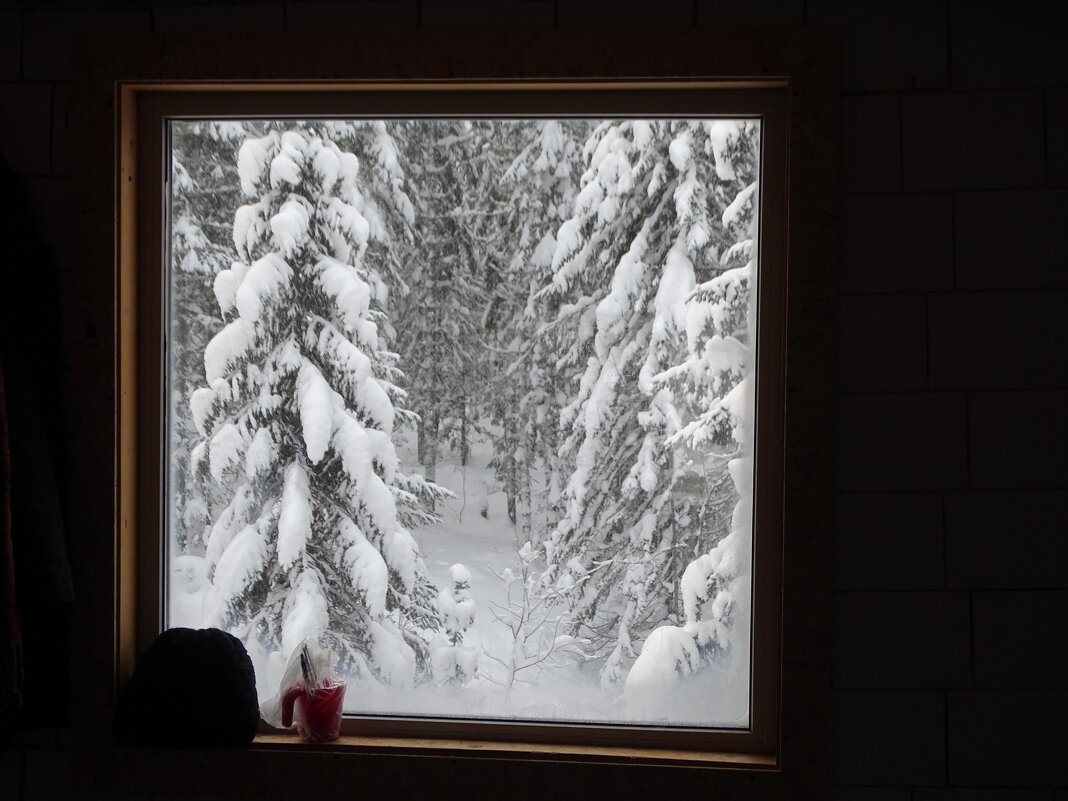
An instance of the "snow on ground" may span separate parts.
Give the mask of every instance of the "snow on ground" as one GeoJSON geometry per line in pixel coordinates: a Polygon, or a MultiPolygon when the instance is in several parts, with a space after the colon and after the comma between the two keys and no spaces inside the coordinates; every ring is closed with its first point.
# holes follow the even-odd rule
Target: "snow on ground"
{"type": "MultiPolygon", "coordinates": [[[[457,496],[439,505],[435,512],[443,519],[438,523],[413,530],[431,577],[438,586],[451,586],[450,567],[457,563],[463,564],[471,574],[472,594],[480,609],[470,635],[493,639],[488,624],[494,619],[481,611],[491,601],[505,603],[506,588],[497,575],[504,569],[513,567],[518,560],[515,528],[507,518],[505,494],[499,490],[492,468],[488,466],[492,453],[488,443],[479,440],[474,446],[467,467],[461,466],[458,459],[447,454],[437,466],[436,483],[452,491],[457,496]]],[[[423,468],[414,460],[415,436],[406,431],[406,443],[398,449],[402,472],[423,474],[423,468]]]]}
{"type": "MultiPolygon", "coordinates": [[[[507,517],[506,498],[489,465],[492,454],[492,444],[482,437],[474,442],[466,467],[455,454],[444,453],[436,468],[436,482],[456,494],[437,507],[440,522],[413,530],[432,581],[440,587],[451,586],[450,568],[457,563],[463,564],[471,575],[471,595],[477,606],[476,619],[463,644],[481,650],[478,676],[463,687],[429,687],[398,694],[390,691],[368,692],[364,698],[347,698],[347,707],[352,711],[499,717],[555,718],[603,720],[617,718],[608,708],[615,701],[601,690],[594,670],[585,675],[576,668],[540,671],[536,686],[529,685],[538,668],[523,670],[509,692],[504,686],[507,669],[491,657],[508,663],[513,645],[511,633],[491,612],[494,603],[499,609],[509,606],[509,585],[502,577],[506,570],[516,571],[519,564],[520,534],[507,517]]],[[[415,458],[415,433],[405,430],[403,444],[398,445],[402,473],[424,473],[415,458]]],[[[511,583],[512,602],[520,602],[520,582],[511,583]]]]}

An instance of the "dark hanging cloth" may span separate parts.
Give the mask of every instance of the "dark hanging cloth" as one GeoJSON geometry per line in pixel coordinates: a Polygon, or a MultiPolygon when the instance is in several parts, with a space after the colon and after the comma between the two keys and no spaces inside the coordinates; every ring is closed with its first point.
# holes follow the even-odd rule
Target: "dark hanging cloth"
{"type": "Polygon", "coordinates": [[[0,242],[5,243],[0,258],[0,362],[3,372],[3,393],[0,399],[0,416],[6,436],[0,442],[0,555],[0,619],[3,631],[0,677],[5,693],[0,718],[4,728],[63,726],[68,713],[67,689],[70,668],[69,607],[74,598],[57,466],[62,463],[64,420],[60,402],[63,371],[59,277],[50,247],[37,234],[24,182],[0,160],[0,192],[12,202],[0,219],[0,242]]]}
{"type": "Polygon", "coordinates": [[[12,484],[10,444],[7,417],[7,403],[2,358],[0,358],[0,611],[2,630],[2,650],[0,654],[0,710],[9,710],[21,704],[22,690],[21,649],[21,629],[16,602],[14,547],[12,535],[12,484]]]}

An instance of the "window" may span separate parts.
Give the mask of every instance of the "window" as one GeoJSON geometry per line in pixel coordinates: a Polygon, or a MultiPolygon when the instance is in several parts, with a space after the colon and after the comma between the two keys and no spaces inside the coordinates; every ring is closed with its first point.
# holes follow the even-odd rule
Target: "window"
{"type": "MultiPolygon", "coordinates": [[[[418,117],[424,98],[355,91],[351,107],[366,109],[360,117],[334,116],[336,96],[316,118],[168,115],[179,95],[158,94],[165,155],[164,310],[146,312],[164,331],[163,396],[163,625],[219,626],[242,638],[253,657],[263,700],[276,692],[286,661],[306,636],[337,652],[353,730],[409,718],[445,731],[458,720],[496,738],[499,721],[535,722],[570,740],[588,737],[576,724],[627,725],[654,744],[668,727],[685,740],[712,731],[751,734],[752,666],[752,498],[757,394],[775,397],[754,370],[760,352],[759,315],[773,344],[781,314],[770,299],[759,303],[760,252],[781,240],[781,205],[762,205],[761,173],[780,183],[782,165],[762,147],[762,135],[782,153],[782,105],[775,94],[691,86],[614,89],[607,85],[577,89],[562,85],[530,97],[539,117],[496,118],[524,87],[449,96],[472,116],[418,117]],[[557,116],[570,108],[623,110],[602,118],[557,116]],[[407,116],[367,116],[386,99],[407,116]]],[[[183,99],[194,112],[204,94],[183,99]]]]}
{"type": "Polygon", "coordinates": [[[334,649],[352,713],[743,728],[749,724],[753,458],[761,117],[714,117],[703,119],[168,119],[168,350],[163,395],[169,399],[164,593],[166,626],[224,627],[247,642],[265,698],[275,694],[286,662],[305,638],[334,649]]]}
{"type": "MultiPolygon", "coordinates": [[[[786,216],[802,157],[792,166],[791,79],[667,80],[638,70],[638,79],[285,84],[125,84],[121,90],[123,193],[119,231],[119,502],[117,672],[169,621],[239,628],[265,671],[304,633],[324,635],[365,690],[349,701],[346,747],[564,758],[781,768],[784,683],[806,671],[784,672],[782,610],[820,571],[798,578],[781,561],[801,539],[784,514],[799,498],[783,481],[797,466],[782,457],[822,412],[800,410],[787,428],[787,309],[798,300],[785,268],[806,263],[786,216]],[[557,159],[559,181],[537,183],[547,139],[572,155],[557,159]],[[732,665],[730,705],[705,704],[732,665]],[[477,554],[495,526],[506,531],[491,559],[477,554]],[[416,691],[390,693],[392,675],[416,691]],[[463,527],[431,521],[463,513],[463,527]],[[413,242],[434,252],[421,265],[413,242]],[[467,614],[471,589],[480,627],[467,614]],[[202,377],[187,364],[207,359],[202,377]]],[[[822,176],[809,190],[818,201],[827,187],[822,176]]]]}

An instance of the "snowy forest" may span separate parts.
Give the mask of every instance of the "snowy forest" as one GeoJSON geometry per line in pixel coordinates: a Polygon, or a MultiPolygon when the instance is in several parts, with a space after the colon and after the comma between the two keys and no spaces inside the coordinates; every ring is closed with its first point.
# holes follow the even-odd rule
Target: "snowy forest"
{"type": "Polygon", "coordinates": [[[221,627],[243,640],[253,660],[261,699],[273,695],[293,650],[307,637],[336,652],[350,713],[738,727],[748,726],[759,120],[612,119],[186,120],[169,122],[169,241],[167,626],[221,627]]]}

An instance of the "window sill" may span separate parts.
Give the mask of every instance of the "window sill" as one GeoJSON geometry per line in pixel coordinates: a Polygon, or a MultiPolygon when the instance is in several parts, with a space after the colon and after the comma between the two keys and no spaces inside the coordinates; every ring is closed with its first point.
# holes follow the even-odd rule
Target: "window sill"
{"type": "Polygon", "coordinates": [[[458,758],[558,761],[585,763],[611,763],[755,770],[777,770],[777,759],[771,755],[668,749],[633,748],[473,740],[359,736],[345,735],[330,743],[305,743],[296,734],[280,733],[263,733],[255,738],[251,748],[269,750],[302,750],[306,751],[417,756],[440,756],[458,758]]]}

